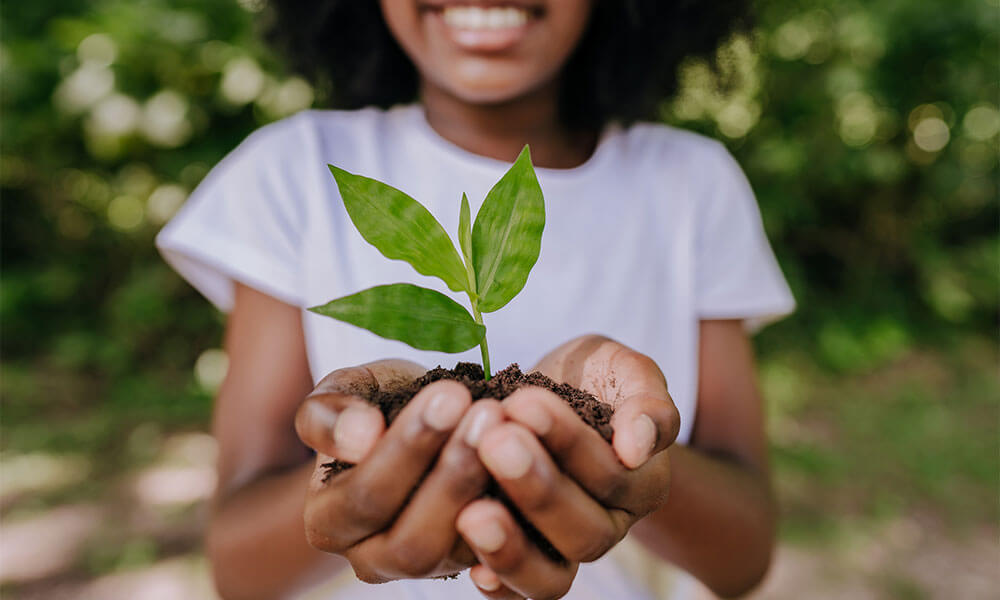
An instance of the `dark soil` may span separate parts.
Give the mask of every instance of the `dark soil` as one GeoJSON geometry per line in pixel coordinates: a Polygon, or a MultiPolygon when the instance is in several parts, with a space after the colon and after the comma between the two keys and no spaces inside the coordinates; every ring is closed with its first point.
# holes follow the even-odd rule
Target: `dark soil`
{"type": "Polygon", "coordinates": [[[473,400],[488,398],[502,400],[523,386],[536,386],[551,390],[565,400],[577,413],[586,422],[610,442],[612,435],[610,423],[612,408],[589,393],[565,384],[560,384],[536,371],[525,375],[516,363],[499,372],[490,381],[485,381],[481,365],[472,363],[458,363],[454,369],[434,368],[405,387],[391,392],[376,392],[372,401],[384,414],[387,424],[391,423],[411,398],[424,387],[439,380],[455,380],[469,388],[473,400]]]}
{"type": "MultiPolygon", "coordinates": [[[[524,374],[516,363],[495,374],[489,381],[485,381],[482,367],[478,364],[461,362],[453,369],[438,367],[429,371],[409,384],[392,391],[376,390],[369,400],[380,409],[388,426],[409,402],[423,387],[440,380],[453,380],[464,384],[470,391],[473,401],[485,398],[502,400],[521,387],[534,386],[550,390],[565,400],[583,420],[610,443],[613,432],[610,422],[613,412],[612,408],[589,393],[568,385],[558,383],[538,372],[524,374]]],[[[513,506],[496,483],[492,482],[486,495],[501,498],[525,531],[549,557],[560,562],[564,560],[559,553],[513,506]]],[[[353,464],[337,460],[322,464],[327,470],[324,482],[337,474],[351,468],[353,464]]]]}

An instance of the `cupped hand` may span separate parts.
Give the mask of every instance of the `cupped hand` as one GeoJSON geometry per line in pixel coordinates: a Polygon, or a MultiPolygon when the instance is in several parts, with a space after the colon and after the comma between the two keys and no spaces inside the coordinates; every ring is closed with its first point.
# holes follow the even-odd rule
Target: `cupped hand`
{"type": "Polygon", "coordinates": [[[529,542],[502,504],[488,499],[474,502],[460,512],[457,526],[481,564],[472,568],[471,577],[487,598],[559,598],[568,591],[579,563],[596,560],[622,539],[634,523],[666,503],[670,481],[670,463],[665,449],[672,444],[679,430],[679,415],[668,393],[664,377],[652,359],[607,338],[588,335],[565,344],[545,357],[536,368],[555,380],[584,389],[615,408],[612,424],[615,433],[611,445],[581,420],[563,400],[551,392],[538,388],[521,388],[502,402],[506,422],[492,428],[484,434],[477,451],[480,459],[517,508],[567,560],[563,565],[550,560],[529,542]]]}
{"type": "Polygon", "coordinates": [[[484,430],[503,422],[503,409],[497,401],[481,400],[472,407],[468,389],[454,381],[440,381],[423,388],[386,429],[380,412],[364,398],[377,388],[386,389],[424,373],[422,367],[403,361],[383,361],[335,372],[324,379],[299,410],[295,425],[302,440],[317,452],[316,467],[306,496],[305,521],[307,540],[317,549],[346,556],[360,580],[372,583],[404,578],[434,577],[454,574],[476,563],[474,555],[456,532],[455,523],[460,510],[482,494],[490,478],[475,453],[484,430]],[[322,465],[335,457],[357,465],[330,478],[322,465]]]}

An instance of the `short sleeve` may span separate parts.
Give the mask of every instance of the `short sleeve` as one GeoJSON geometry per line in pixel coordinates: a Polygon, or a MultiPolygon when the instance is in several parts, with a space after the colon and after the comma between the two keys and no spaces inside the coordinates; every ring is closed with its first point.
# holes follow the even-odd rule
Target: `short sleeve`
{"type": "Polygon", "coordinates": [[[302,305],[302,293],[298,267],[300,244],[305,216],[305,178],[296,172],[295,164],[301,164],[303,150],[295,117],[263,127],[252,134],[213,169],[191,195],[180,211],[157,236],[156,244],[164,259],[215,306],[224,311],[231,310],[234,300],[234,283],[239,282],[293,305],[302,305]]]}
{"type": "Polygon", "coordinates": [[[744,319],[752,331],[791,313],[795,307],[794,299],[766,237],[757,203],[746,177],[736,162],[723,146],[714,146],[713,157],[707,163],[712,169],[705,171],[707,191],[701,198],[696,212],[698,220],[695,242],[695,305],[700,319],[744,319]]]}

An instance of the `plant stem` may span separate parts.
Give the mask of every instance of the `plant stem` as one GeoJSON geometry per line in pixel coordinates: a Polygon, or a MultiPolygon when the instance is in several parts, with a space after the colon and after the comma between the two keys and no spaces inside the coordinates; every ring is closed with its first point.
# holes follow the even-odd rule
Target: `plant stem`
{"type": "MultiPolygon", "coordinates": [[[[480,345],[481,350],[484,375],[485,381],[489,381],[491,377],[488,346],[485,334],[480,345]]],[[[473,301],[472,304],[474,318],[477,324],[483,325],[482,315],[478,309],[477,302],[473,301]]]]}

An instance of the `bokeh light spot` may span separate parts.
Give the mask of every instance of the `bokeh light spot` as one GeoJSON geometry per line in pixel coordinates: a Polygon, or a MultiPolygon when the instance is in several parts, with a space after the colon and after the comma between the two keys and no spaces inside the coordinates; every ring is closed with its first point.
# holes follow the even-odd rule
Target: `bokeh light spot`
{"type": "Polygon", "coordinates": [[[143,205],[136,197],[129,195],[122,195],[113,199],[108,206],[107,215],[109,224],[116,229],[123,231],[133,230],[142,224],[144,219],[144,209],[143,205]]]}
{"type": "Polygon", "coordinates": [[[256,61],[247,57],[241,57],[229,61],[224,68],[223,76],[220,85],[221,94],[227,101],[234,105],[243,105],[255,100],[263,90],[265,82],[265,76],[256,61]]]}
{"type": "Polygon", "coordinates": [[[157,187],[150,195],[147,201],[147,209],[149,220],[153,223],[159,225],[165,224],[179,209],[183,204],[187,197],[187,191],[179,185],[175,184],[164,184],[157,187]]]}
{"type": "Polygon", "coordinates": [[[913,139],[915,144],[922,150],[926,152],[937,152],[943,149],[947,145],[950,138],[950,132],[947,124],[940,118],[932,117],[921,120],[916,126],[913,131],[913,139]]]}
{"type": "Polygon", "coordinates": [[[77,69],[59,83],[54,94],[54,100],[58,109],[71,114],[79,113],[84,111],[109,94],[114,89],[115,79],[113,72],[106,66],[89,62],[85,62],[77,69]]]}
{"type": "Polygon", "coordinates": [[[117,46],[109,35],[102,33],[95,33],[84,38],[77,47],[77,56],[81,63],[89,63],[101,67],[106,67],[112,64],[115,60],[117,56],[117,46]]]}
{"type": "Polygon", "coordinates": [[[986,103],[977,105],[968,111],[963,120],[963,129],[965,134],[971,138],[978,140],[984,141],[996,135],[1000,130],[1000,113],[995,106],[986,103]]]}
{"type": "Polygon", "coordinates": [[[201,353],[195,364],[195,375],[198,382],[206,390],[214,392],[220,387],[226,375],[228,368],[228,356],[222,349],[210,349],[201,353]]]}
{"type": "Polygon", "coordinates": [[[192,127],[186,116],[188,111],[188,101],[184,96],[174,90],[162,90],[147,100],[143,107],[141,122],[142,131],[147,140],[156,145],[164,147],[178,147],[189,139],[192,131],[192,127]]]}

